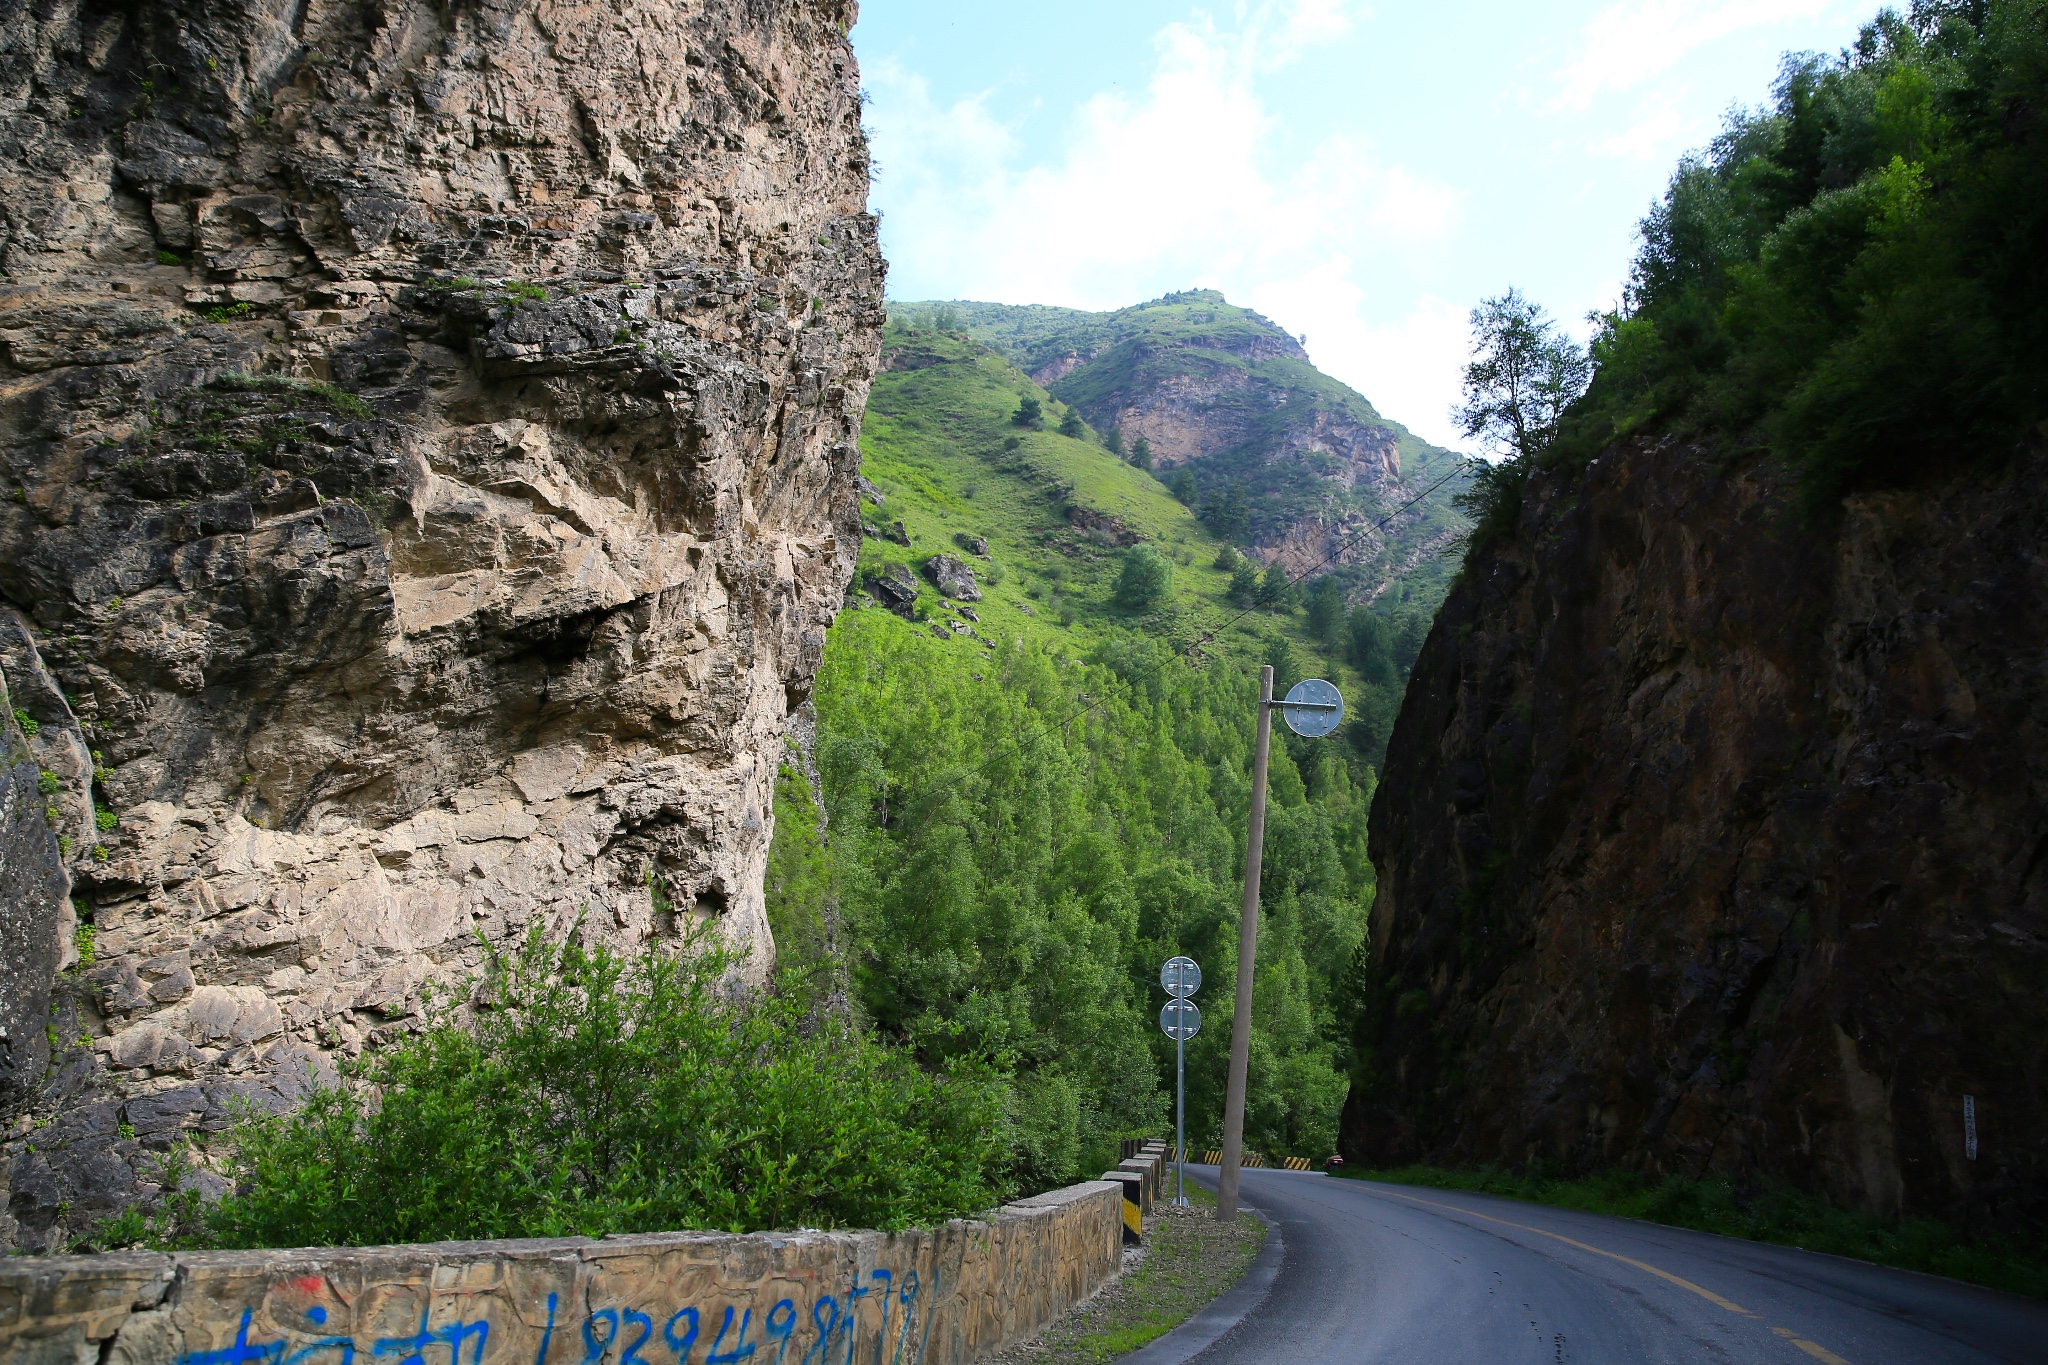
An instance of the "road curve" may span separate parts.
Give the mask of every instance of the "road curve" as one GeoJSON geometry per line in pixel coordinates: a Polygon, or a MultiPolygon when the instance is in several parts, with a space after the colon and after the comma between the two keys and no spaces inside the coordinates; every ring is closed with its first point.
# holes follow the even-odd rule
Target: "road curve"
{"type": "MultiPolygon", "coordinates": [[[[1269,1170],[1247,1170],[1242,1198],[1280,1225],[1284,1257],[1271,1291],[1236,1327],[1191,1358],[1203,1365],[1384,1362],[1394,1365],[1650,1365],[1721,1361],[1814,1365],[2048,1365],[2048,1304],[1841,1258],[1612,1217],[1542,1207],[1496,1197],[1269,1170]]],[[[1190,1168],[1213,1186],[1214,1168],[1190,1168]]]]}

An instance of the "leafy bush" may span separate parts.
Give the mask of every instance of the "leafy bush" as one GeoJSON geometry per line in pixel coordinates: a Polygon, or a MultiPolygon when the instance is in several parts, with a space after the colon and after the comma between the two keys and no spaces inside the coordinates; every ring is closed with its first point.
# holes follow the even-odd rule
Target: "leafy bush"
{"type": "Polygon", "coordinates": [[[1002,1085],[985,1060],[966,1054],[935,1073],[833,1017],[806,1019],[800,991],[743,994],[727,985],[734,958],[699,937],[674,956],[653,948],[634,958],[545,938],[536,929],[516,952],[492,955],[474,1003],[440,1008],[424,1031],[364,1060],[338,1085],[316,1088],[297,1112],[247,1120],[234,1131],[234,1191],[204,1214],[198,1244],[222,1247],[337,1245],[712,1228],[735,1231],[806,1226],[904,1227],[982,1211],[999,1202],[1006,1143],[1002,1085]]]}
{"type": "Polygon", "coordinates": [[[1788,57],[1768,108],[1736,114],[1705,153],[1685,159],[1647,220],[1623,307],[1599,321],[1592,388],[1564,420],[1556,456],[1583,461],[1611,440],[1640,430],[1719,431],[1793,459],[1817,504],[1857,485],[2011,453],[2022,433],[2048,415],[2048,162],[2038,150],[2048,138],[2048,0],[1917,0],[1907,18],[1885,10],[1839,58],[1788,57]]]}
{"type": "Polygon", "coordinates": [[[1127,609],[1142,610],[1156,605],[1170,594],[1172,577],[1170,563],[1151,544],[1137,544],[1126,551],[1115,591],[1116,602],[1127,609]]]}
{"type": "Polygon", "coordinates": [[[1014,425],[1036,430],[1043,426],[1042,404],[1034,397],[1024,397],[1011,419],[1014,425]]]}

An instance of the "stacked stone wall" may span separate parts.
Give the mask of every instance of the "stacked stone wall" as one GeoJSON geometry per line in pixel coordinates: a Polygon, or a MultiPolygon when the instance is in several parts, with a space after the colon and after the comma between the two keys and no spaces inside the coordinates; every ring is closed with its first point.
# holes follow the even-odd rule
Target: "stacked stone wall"
{"type": "Polygon", "coordinates": [[[1008,1205],[990,1219],[896,1232],[691,1233],[327,1249],[11,1259],[0,1265],[0,1365],[516,1365],[822,1365],[826,1360],[944,1365],[975,1359],[1035,1330],[1114,1276],[1121,1262],[1122,1192],[1116,1183],[1098,1180],[1008,1205]]]}

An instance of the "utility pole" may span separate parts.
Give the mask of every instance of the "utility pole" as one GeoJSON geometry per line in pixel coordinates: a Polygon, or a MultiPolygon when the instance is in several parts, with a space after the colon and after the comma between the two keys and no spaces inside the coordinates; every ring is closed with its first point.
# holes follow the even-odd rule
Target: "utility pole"
{"type": "Polygon", "coordinates": [[[1231,1039],[1222,1156],[1218,1182],[1217,1220],[1229,1222],[1237,1216],[1241,1166],[1244,1111],[1248,1081],[1248,1058],[1262,864],[1262,851],[1272,711],[1283,710],[1289,727],[1305,737],[1325,737],[1335,730],[1343,715],[1342,699],[1335,687],[1322,679],[1308,679],[1296,685],[1282,702],[1273,700],[1274,668],[1262,667],[1249,820],[1244,895],[1241,911],[1235,1006],[1231,1039]]]}
{"type": "Polygon", "coordinates": [[[1219,1174],[1217,1220],[1230,1223],[1237,1217],[1244,1110],[1248,1077],[1248,1057],[1259,906],[1274,671],[1270,665],[1262,667],[1249,819],[1244,895],[1241,910],[1235,1001],[1229,1059],[1222,1159],[1219,1174]]]}

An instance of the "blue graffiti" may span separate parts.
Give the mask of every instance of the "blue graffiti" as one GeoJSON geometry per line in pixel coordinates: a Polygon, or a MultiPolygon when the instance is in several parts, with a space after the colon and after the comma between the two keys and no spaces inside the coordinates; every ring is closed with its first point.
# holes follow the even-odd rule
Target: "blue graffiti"
{"type": "Polygon", "coordinates": [[[666,1343],[676,1354],[679,1364],[686,1362],[691,1348],[699,1333],[699,1312],[694,1306],[681,1308],[663,1325],[663,1336],[666,1343]],[[688,1318],[688,1333],[679,1339],[674,1332],[675,1322],[684,1317],[688,1318]]]}
{"type": "MultiPolygon", "coordinates": [[[[877,1268],[854,1277],[841,1294],[819,1294],[810,1306],[811,1339],[798,1341],[802,1313],[794,1298],[779,1298],[757,1324],[752,1305],[725,1305],[716,1331],[709,1330],[699,1306],[680,1307],[660,1325],[660,1340],[682,1365],[762,1365],[773,1346],[773,1365],[783,1365],[796,1346],[798,1365],[918,1365],[929,1343],[931,1317],[917,1270],[895,1271],[877,1268]],[[876,1307],[866,1314],[874,1334],[874,1357],[856,1362],[865,1300],[876,1307]]],[[[233,1342],[218,1349],[183,1353],[175,1365],[355,1365],[360,1351],[378,1365],[485,1365],[492,1324],[482,1319],[430,1326],[431,1307],[422,1307],[414,1331],[373,1341],[366,1353],[351,1336],[289,1334],[275,1341],[251,1341],[254,1309],[243,1310],[233,1342]]],[[[634,1307],[608,1306],[587,1313],[579,1326],[583,1349],[580,1365],[660,1365],[642,1354],[655,1337],[655,1317],[634,1307]]],[[[560,1305],[557,1293],[547,1294],[545,1321],[533,1365],[549,1365],[560,1305]]],[[[304,1320],[316,1328],[327,1326],[329,1310],[316,1304],[304,1310],[304,1320]]]]}

